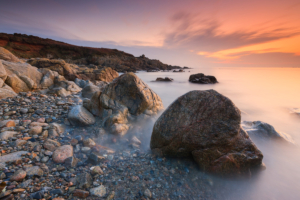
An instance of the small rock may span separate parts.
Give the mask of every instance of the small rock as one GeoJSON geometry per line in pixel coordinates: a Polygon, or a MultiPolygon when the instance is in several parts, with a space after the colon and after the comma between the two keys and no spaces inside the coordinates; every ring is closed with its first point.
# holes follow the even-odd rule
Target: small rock
{"type": "Polygon", "coordinates": [[[10,178],[10,181],[21,181],[25,178],[27,174],[26,171],[25,171],[21,169],[20,169],[14,173],[10,178]]]}
{"type": "Polygon", "coordinates": [[[90,189],[90,192],[92,196],[103,197],[106,195],[106,189],[102,184],[101,186],[94,188],[90,189]]]}

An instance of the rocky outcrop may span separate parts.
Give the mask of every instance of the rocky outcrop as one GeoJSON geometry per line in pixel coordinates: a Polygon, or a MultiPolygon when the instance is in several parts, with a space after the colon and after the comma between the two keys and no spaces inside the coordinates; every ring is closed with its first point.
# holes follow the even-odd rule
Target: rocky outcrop
{"type": "Polygon", "coordinates": [[[26,92],[30,91],[30,90],[25,82],[20,79],[16,74],[11,75],[7,76],[7,78],[5,82],[7,84],[17,93],[22,92],[26,92]]]}
{"type": "Polygon", "coordinates": [[[174,80],[171,78],[167,77],[163,78],[159,77],[155,80],[157,81],[160,82],[158,81],[167,82],[171,82],[174,80]]]}
{"type": "Polygon", "coordinates": [[[273,139],[285,142],[288,142],[293,144],[294,142],[291,136],[285,133],[276,131],[274,127],[267,123],[259,121],[245,121],[242,123],[242,127],[246,130],[250,137],[257,137],[261,139],[273,139]]]}
{"type": "Polygon", "coordinates": [[[8,98],[10,97],[14,97],[18,95],[10,88],[10,87],[6,85],[7,86],[5,86],[1,88],[0,89],[0,99],[8,98]]]}
{"type": "Polygon", "coordinates": [[[241,116],[240,111],[231,100],[224,96],[213,90],[206,91],[192,91],[180,97],[174,102],[167,109],[156,122],[153,128],[150,145],[151,149],[161,151],[162,154],[177,157],[188,157],[192,156],[202,170],[213,173],[222,174],[241,174],[248,173],[251,168],[261,166],[263,155],[251,140],[246,132],[241,127],[241,116]]]}
{"type": "Polygon", "coordinates": [[[7,74],[5,69],[3,65],[1,59],[0,62],[0,80],[1,78],[4,82],[6,80],[7,74]]]}
{"type": "Polygon", "coordinates": [[[163,105],[161,100],[159,96],[155,93],[140,79],[133,73],[126,73],[116,79],[111,83],[104,87],[102,92],[95,93],[90,102],[91,106],[89,106],[92,113],[97,114],[102,118],[104,122],[104,126],[111,132],[118,135],[124,135],[129,128],[128,123],[129,119],[131,120],[141,115],[147,116],[156,114],[159,111],[163,109],[163,105]]]}
{"type": "Polygon", "coordinates": [[[31,59],[27,61],[30,64],[40,69],[50,69],[50,70],[58,72],[59,75],[64,76],[67,80],[71,80],[74,81],[76,77],[77,78],[79,77],[77,74],[76,68],[78,68],[78,66],[67,63],[63,60],[59,59],[51,59],[42,58],[38,59],[31,59]]]}
{"type": "Polygon", "coordinates": [[[200,73],[196,74],[190,75],[189,80],[189,82],[195,83],[206,84],[211,84],[218,83],[217,79],[213,76],[207,75],[202,74],[204,73],[200,73]]]}
{"type": "Polygon", "coordinates": [[[118,72],[117,72],[111,68],[109,67],[105,68],[104,68],[99,71],[101,72],[98,72],[95,76],[95,80],[110,82],[112,81],[119,76],[118,72]]]}
{"type": "Polygon", "coordinates": [[[14,55],[9,51],[6,49],[2,47],[0,47],[0,59],[11,62],[20,62],[20,60],[14,55]]]}

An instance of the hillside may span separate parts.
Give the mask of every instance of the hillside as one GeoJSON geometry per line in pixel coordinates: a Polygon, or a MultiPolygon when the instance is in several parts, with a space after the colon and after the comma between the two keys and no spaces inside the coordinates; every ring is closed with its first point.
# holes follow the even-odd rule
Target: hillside
{"type": "Polygon", "coordinates": [[[136,57],[132,55],[116,49],[100,48],[95,48],[78,46],[69,44],[62,42],[57,41],[50,39],[46,39],[30,35],[20,34],[12,34],[0,33],[0,46],[5,48],[12,52],[15,55],[21,58],[44,58],[63,59],[67,62],[79,65],[89,65],[91,64],[106,67],[110,67],[120,72],[126,71],[147,70],[154,70],[158,69],[163,70],[168,70],[175,69],[181,67],[168,65],[163,63],[158,60],[150,59],[144,56],[136,57]]]}

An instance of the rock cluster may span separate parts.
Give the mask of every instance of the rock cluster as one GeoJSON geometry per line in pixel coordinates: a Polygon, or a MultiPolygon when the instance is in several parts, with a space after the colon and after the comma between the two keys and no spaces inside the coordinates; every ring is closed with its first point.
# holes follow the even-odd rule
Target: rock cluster
{"type": "Polygon", "coordinates": [[[241,117],[239,109],[235,106],[231,100],[213,90],[205,91],[192,91],[180,97],[168,107],[168,108],[160,117],[154,125],[150,143],[151,149],[161,151],[163,155],[167,155],[177,157],[188,157],[192,156],[202,170],[219,174],[241,174],[248,173],[251,168],[261,166],[263,155],[251,140],[248,135],[241,127],[241,117]]]}
{"type": "Polygon", "coordinates": [[[189,82],[195,83],[206,84],[211,84],[218,83],[217,79],[213,76],[207,75],[202,74],[204,73],[200,73],[196,74],[190,75],[189,80],[189,82]]]}
{"type": "Polygon", "coordinates": [[[99,115],[103,120],[104,127],[108,129],[109,132],[119,135],[125,135],[129,128],[128,121],[133,120],[141,116],[145,117],[150,116],[155,114],[159,111],[163,109],[163,105],[161,100],[159,96],[153,91],[140,79],[133,73],[125,73],[103,88],[102,91],[95,92],[86,108],[96,115],[99,115]]]}

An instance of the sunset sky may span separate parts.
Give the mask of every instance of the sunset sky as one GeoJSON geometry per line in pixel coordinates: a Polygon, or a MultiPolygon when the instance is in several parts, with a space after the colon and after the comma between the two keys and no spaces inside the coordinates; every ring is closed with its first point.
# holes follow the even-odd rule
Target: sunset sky
{"type": "Polygon", "coordinates": [[[189,0],[107,0],[103,1],[85,0],[0,0],[0,32],[29,34],[58,40],[78,45],[86,46],[116,48],[138,56],[143,54],[152,59],[158,59],[169,64],[194,67],[227,66],[282,67],[300,67],[300,0],[294,0],[189,0]]]}

